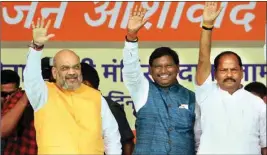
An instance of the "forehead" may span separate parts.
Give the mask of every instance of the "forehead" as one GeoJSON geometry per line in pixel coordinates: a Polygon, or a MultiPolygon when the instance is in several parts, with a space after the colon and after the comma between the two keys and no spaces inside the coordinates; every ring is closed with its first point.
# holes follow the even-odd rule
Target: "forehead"
{"type": "Polygon", "coordinates": [[[57,65],[60,67],[64,67],[62,66],[66,67],[69,67],[80,66],[80,65],[79,61],[78,63],[70,63],[66,62],[68,63],[64,63],[57,65]]]}
{"type": "Polygon", "coordinates": [[[70,55],[69,57],[61,58],[60,58],[57,60],[56,61],[57,66],[61,67],[62,66],[70,66],[79,65],[80,63],[79,58],[77,56],[73,56],[71,57],[70,55]]]}
{"type": "Polygon", "coordinates": [[[220,67],[225,66],[236,66],[234,67],[239,66],[239,62],[236,56],[232,54],[226,54],[228,55],[221,56],[220,60],[219,58],[219,62],[218,66],[222,66],[220,67]]]}
{"type": "Polygon", "coordinates": [[[16,84],[14,83],[10,83],[8,84],[1,84],[1,91],[10,92],[10,91],[14,91],[16,88],[16,84]]]}
{"type": "Polygon", "coordinates": [[[168,63],[174,63],[174,61],[172,57],[168,55],[163,55],[165,56],[162,56],[153,60],[153,65],[155,63],[159,64],[168,63]]]}

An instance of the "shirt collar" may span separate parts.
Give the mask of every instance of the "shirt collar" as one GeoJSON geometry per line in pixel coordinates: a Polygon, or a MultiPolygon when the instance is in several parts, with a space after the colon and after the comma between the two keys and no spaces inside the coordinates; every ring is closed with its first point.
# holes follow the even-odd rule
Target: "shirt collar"
{"type": "Polygon", "coordinates": [[[242,84],[239,89],[235,91],[232,95],[227,91],[224,90],[219,87],[219,85],[217,85],[218,88],[220,92],[221,92],[225,95],[227,95],[234,96],[240,94],[243,90],[244,92],[244,88],[242,84]]]}

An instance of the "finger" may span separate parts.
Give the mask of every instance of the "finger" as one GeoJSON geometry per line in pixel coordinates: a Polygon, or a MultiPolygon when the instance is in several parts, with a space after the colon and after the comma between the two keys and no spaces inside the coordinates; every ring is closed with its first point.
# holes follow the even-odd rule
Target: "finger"
{"type": "Polygon", "coordinates": [[[36,28],[39,28],[40,26],[40,17],[39,19],[38,17],[37,22],[36,28]]]}
{"type": "Polygon", "coordinates": [[[208,6],[213,6],[213,2],[208,2],[208,6]]]}
{"type": "Polygon", "coordinates": [[[208,2],[205,2],[204,6],[204,10],[206,10],[207,7],[208,9],[208,4],[209,6],[208,2]]]}
{"type": "Polygon", "coordinates": [[[142,19],[143,19],[147,11],[147,9],[143,9],[142,13],[141,14],[142,19]]]}
{"type": "Polygon", "coordinates": [[[217,5],[217,2],[213,2],[213,5],[216,9],[217,5]]]}
{"type": "Polygon", "coordinates": [[[133,15],[133,8],[130,8],[129,17],[130,19],[133,15]]]}
{"type": "Polygon", "coordinates": [[[133,14],[133,16],[137,15],[138,4],[137,6],[136,4],[133,14]]]}
{"type": "Polygon", "coordinates": [[[42,16],[40,28],[43,28],[44,26],[44,18],[42,16]]]}
{"type": "Polygon", "coordinates": [[[48,20],[47,25],[46,23],[45,29],[48,29],[50,27],[51,21],[52,20],[48,20]]]}
{"type": "Polygon", "coordinates": [[[149,18],[145,18],[144,20],[143,18],[142,25],[143,26],[148,22],[149,18]]]}
{"type": "Polygon", "coordinates": [[[204,8],[205,6],[206,8],[209,4],[209,2],[205,2],[204,8]]]}
{"type": "Polygon", "coordinates": [[[141,16],[142,10],[143,9],[141,5],[140,6],[138,11],[138,15],[141,16]]]}
{"type": "Polygon", "coordinates": [[[131,19],[134,15],[134,8],[132,7],[131,10],[130,17],[131,19]]]}
{"type": "Polygon", "coordinates": [[[32,29],[35,29],[35,25],[33,21],[32,20],[31,26],[32,24],[32,29]]]}
{"type": "Polygon", "coordinates": [[[46,36],[46,40],[48,40],[54,37],[56,35],[54,34],[50,34],[46,36]]]}

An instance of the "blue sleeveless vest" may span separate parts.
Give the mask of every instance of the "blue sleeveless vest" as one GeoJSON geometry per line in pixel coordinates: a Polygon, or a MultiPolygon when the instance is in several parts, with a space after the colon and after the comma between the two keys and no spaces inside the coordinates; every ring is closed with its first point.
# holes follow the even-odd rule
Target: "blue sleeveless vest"
{"type": "Polygon", "coordinates": [[[182,155],[194,155],[195,153],[194,130],[193,130],[195,118],[194,109],[195,111],[195,94],[191,91],[185,88],[177,83],[167,88],[160,88],[156,83],[149,82],[149,89],[148,98],[146,104],[139,110],[137,114],[136,125],[136,144],[134,154],[139,155],[139,154],[152,155],[165,155],[169,154],[182,155]],[[188,109],[181,107],[185,105],[188,109]]]}

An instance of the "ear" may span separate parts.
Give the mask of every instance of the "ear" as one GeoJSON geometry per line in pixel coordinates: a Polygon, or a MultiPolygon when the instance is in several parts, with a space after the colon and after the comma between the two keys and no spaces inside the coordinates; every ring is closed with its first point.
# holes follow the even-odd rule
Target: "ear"
{"type": "Polygon", "coordinates": [[[149,69],[149,73],[152,77],[152,69],[150,65],[148,69],[149,69]]]}
{"type": "Polygon", "coordinates": [[[177,66],[177,73],[179,73],[180,72],[179,63],[177,66]]]}
{"type": "Polygon", "coordinates": [[[263,98],[264,101],[267,105],[267,96],[266,94],[263,98]]]}
{"type": "Polygon", "coordinates": [[[214,80],[218,81],[217,80],[217,70],[212,68],[210,73],[212,76],[212,70],[214,75],[214,80]]]}
{"type": "Polygon", "coordinates": [[[244,71],[242,66],[241,69],[241,79],[243,79],[244,71]]]}
{"type": "Polygon", "coordinates": [[[52,75],[55,80],[56,80],[57,74],[57,69],[54,67],[52,67],[52,75]]]}

